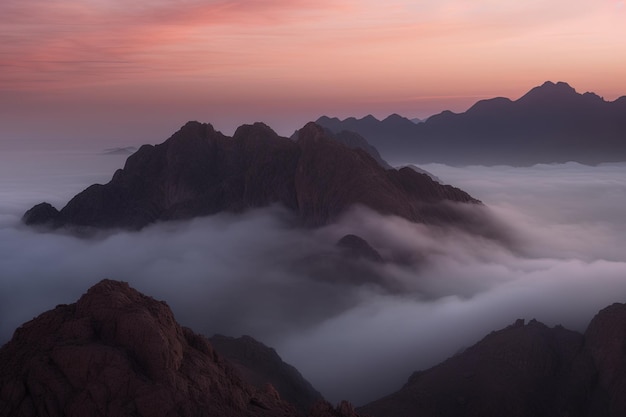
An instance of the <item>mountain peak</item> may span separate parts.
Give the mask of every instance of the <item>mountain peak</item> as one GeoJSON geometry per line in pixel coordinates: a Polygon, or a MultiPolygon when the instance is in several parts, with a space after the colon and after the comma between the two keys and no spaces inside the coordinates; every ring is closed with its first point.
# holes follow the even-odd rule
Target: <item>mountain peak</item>
{"type": "Polygon", "coordinates": [[[524,103],[528,102],[534,104],[537,102],[568,100],[581,95],[575,91],[575,89],[565,82],[560,81],[556,83],[549,81],[547,81],[540,86],[533,88],[516,102],[524,103]]]}
{"type": "Polygon", "coordinates": [[[260,122],[256,122],[251,125],[249,124],[245,124],[238,127],[235,132],[233,138],[235,139],[247,137],[271,137],[278,136],[274,130],[264,123],[260,122]]]}
{"type": "Polygon", "coordinates": [[[104,280],[94,286],[73,305],[60,305],[25,324],[16,331],[13,339],[0,349],[0,386],[13,389],[3,390],[1,415],[102,415],[105,409],[107,415],[136,416],[172,415],[183,416],[199,415],[201,409],[211,415],[236,416],[273,416],[298,415],[293,407],[267,390],[258,389],[247,384],[234,374],[233,368],[220,357],[205,338],[178,324],[167,304],[142,294],[123,282],[104,280]],[[32,410],[46,410],[38,414],[32,410]]]}
{"type": "Polygon", "coordinates": [[[324,115],[315,120],[317,121],[315,122],[319,124],[332,123],[339,123],[341,120],[339,118],[335,117],[331,117],[324,115]]]}
{"type": "Polygon", "coordinates": [[[377,118],[370,114],[367,115],[361,119],[360,119],[361,121],[372,122],[379,122],[379,120],[377,118]]]}
{"type": "Polygon", "coordinates": [[[409,120],[404,117],[396,113],[392,113],[384,119],[382,120],[384,121],[388,121],[405,120],[409,120]]]}

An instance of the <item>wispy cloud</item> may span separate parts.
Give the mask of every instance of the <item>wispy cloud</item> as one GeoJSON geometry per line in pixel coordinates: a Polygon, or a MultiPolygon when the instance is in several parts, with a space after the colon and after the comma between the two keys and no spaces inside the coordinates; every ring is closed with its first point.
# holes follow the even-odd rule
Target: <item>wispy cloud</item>
{"type": "MultiPolygon", "coordinates": [[[[56,87],[86,82],[104,83],[129,78],[138,82],[145,78],[182,76],[189,73],[226,75],[229,70],[246,67],[245,76],[261,70],[259,83],[268,75],[262,67],[274,60],[279,65],[271,65],[268,72],[279,71],[278,75],[289,78],[291,71],[307,72],[306,67],[324,58],[336,59],[342,56],[360,65],[370,60],[369,69],[385,76],[421,66],[433,70],[439,65],[451,65],[453,53],[469,48],[477,59],[484,59],[485,42],[496,54],[504,51],[496,46],[511,37],[526,37],[545,27],[560,28],[573,22],[582,31],[607,29],[577,24],[582,16],[594,16],[602,10],[594,2],[497,2],[486,0],[471,3],[456,1],[432,2],[412,2],[401,0],[385,3],[366,1],[361,2],[261,0],[255,1],[225,1],[187,0],[172,2],[110,2],[77,0],[17,2],[10,0],[0,5],[3,21],[0,25],[0,61],[6,69],[0,79],[0,87],[42,88],[57,80],[56,87]],[[384,68],[393,68],[390,74],[384,68]]],[[[360,67],[365,80],[372,76],[368,68],[360,67]]],[[[340,67],[335,70],[340,79],[349,78],[340,67]]],[[[319,65],[314,68],[324,79],[323,67],[319,65]]],[[[534,43],[530,46],[541,49],[544,45],[534,43]]]]}
{"type": "Polygon", "coordinates": [[[180,322],[202,333],[250,334],[273,346],[333,401],[345,398],[361,403],[399,388],[412,371],[432,365],[490,332],[523,317],[582,330],[597,310],[615,301],[624,302],[626,294],[625,222],[623,208],[626,203],[626,166],[583,166],[572,164],[524,168],[490,167],[451,168],[437,164],[426,167],[444,180],[467,190],[487,204],[491,214],[505,224],[497,229],[515,236],[513,247],[461,230],[435,228],[356,209],[334,225],[316,230],[300,230],[289,225],[289,213],[276,207],[236,215],[223,214],[184,222],[155,225],[137,233],[120,232],[86,240],[55,233],[40,233],[19,225],[19,216],[30,206],[45,199],[59,206],[89,183],[107,181],[123,159],[92,154],[28,152],[22,154],[2,152],[0,172],[0,344],[21,323],[58,304],[72,302],[92,284],[105,277],[129,281],[134,287],[170,304],[180,322]],[[337,262],[335,242],[346,233],[360,233],[387,258],[397,257],[401,262],[376,265],[360,262],[349,264],[337,262]]]}

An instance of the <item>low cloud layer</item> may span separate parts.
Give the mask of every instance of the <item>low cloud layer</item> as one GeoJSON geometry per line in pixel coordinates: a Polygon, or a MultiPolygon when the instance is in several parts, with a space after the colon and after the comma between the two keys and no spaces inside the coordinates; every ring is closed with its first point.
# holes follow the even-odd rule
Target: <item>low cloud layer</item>
{"type": "Polygon", "coordinates": [[[107,233],[88,240],[60,234],[40,233],[18,224],[22,212],[44,199],[58,206],[91,182],[107,182],[116,167],[123,165],[123,157],[59,153],[34,155],[23,153],[1,156],[0,207],[0,344],[9,339],[15,327],[57,304],[74,302],[92,284],[104,278],[125,280],[140,291],[169,303],[179,322],[205,334],[251,335],[273,347],[332,401],[346,398],[360,405],[399,388],[413,371],[432,365],[480,339],[490,331],[508,325],[518,318],[535,318],[550,325],[559,324],[582,331],[597,310],[613,302],[626,301],[626,229],[623,208],[626,204],[626,165],[590,167],[571,164],[525,168],[495,167],[452,168],[436,164],[424,167],[443,180],[460,187],[486,203],[490,226],[499,225],[496,235],[507,239],[493,239],[458,230],[418,225],[356,207],[337,224],[316,230],[293,229],[289,213],[277,206],[236,216],[225,214],[185,222],[156,225],[137,233],[107,233]],[[356,260],[343,260],[334,243],[348,232],[365,237],[385,258],[399,261],[380,265],[356,260]]]}

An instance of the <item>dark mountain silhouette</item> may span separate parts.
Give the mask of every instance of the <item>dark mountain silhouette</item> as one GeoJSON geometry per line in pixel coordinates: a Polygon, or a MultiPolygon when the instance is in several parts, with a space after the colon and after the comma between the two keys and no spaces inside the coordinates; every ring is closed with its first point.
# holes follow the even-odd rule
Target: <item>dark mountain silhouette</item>
{"type": "Polygon", "coordinates": [[[397,392],[358,409],[359,412],[383,417],[414,416],[466,417],[515,416],[521,417],[560,416],[579,417],[626,416],[626,304],[615,304],[600,311],[591,322],[584,335],[559,327],[550,328],[532,319],[527,325],[522,319],[502,330],[494,332],[463,352],[430,369],[414,373],[403,388],[397,392]]]}
{"type": "MultiPolygon", "coordinates": [[[[121,282],[104,280],[93,287],[74,304],[58,306],[21,326],[10,341],[0,349],[0,417],[62,416],[73,417],[96,416],[142,417],[167,416],[216,416],[231,417],[250,416],[305,416],[285,400],[269,382],[258,388],[242,380],[235,369],[217,353],[206,339],[177,324],[169,307],[164,303],[143,295],[121,282]]],[[[356,413],[347,402],[335,408],[321,399],[311,408],[310,417],[357,417],[356,413]]]]}
{"type": "Polygon", "coordinates": [[[269,383],[277,390],[281,398],[292,404],[299,410],[305,414],[315,403],[322,399],[322,395],[292,366],[284,362],[273,348],[268,347],[249,336],[244,336],[236,338],[220,335],[215,335],[208,339],[218,353],[229,361],[239,372],[241,377],[248,383],[261,389],[269,383]]]}
{"type": "Polygon", "coordinates": [[[293,211],[305,226],[320,226],[332,222],[353,205],[364,205],[380,213],[396,215],[415,222],[443,223],[464,218],[465,212],[448,205],[438,210],[445,202],[480,203],[466,193],[456,188],[435,182],[428,177],[410,169],[386,170],[365,151],[348,147],[329,137],[320,126],[310,123],[300,130],[296,141],[281,137],[262,123],[240,126],[232,138],[223,135],[208,124],[189,122],[164,143],[155,146],[145,145],[128,158],[123,169],[118,170],[107,185],[94,184],[77,195],[60,211],[45,203],[39,204],[26,212],[22,220],[29,225],[69,226],[81,228],[116,228],[139,229],[153,222],[190,218],[224,212],[237,212],[278,203],[293,211]]]}
{"type": "Polygon", "coordinates": [[[381,263],[384,261],[380,254],[365,240],[359,236],[350,234],[344,236],[337,242],[337,246],[340,247],[345,255],[352,258],[364,258],[374,262],[381,263]]]}
{"type": "Polygon", "coordinates": [[[361,134],[389,160],[399,163],[405,162],[424,163],[436,162],[457,165],[477,164],[490,165],[500,164],[517,165],[574,161],[586,164],[626,161],[626,95],[610,103],[593,93],[579,94],[565,82],[546,82],[542,86],[534,88],[516,101],[505,98],[495,98],[478,102],[464,113],[457,114],[446,111],[428,118],[425,122],[416,124],[407,119],[394,115],[380,121],[371,116],[361,119],[349,118],[342,121],[336,118],[320,117],[317,123],[335,132],[350,130],[361,134]]]}

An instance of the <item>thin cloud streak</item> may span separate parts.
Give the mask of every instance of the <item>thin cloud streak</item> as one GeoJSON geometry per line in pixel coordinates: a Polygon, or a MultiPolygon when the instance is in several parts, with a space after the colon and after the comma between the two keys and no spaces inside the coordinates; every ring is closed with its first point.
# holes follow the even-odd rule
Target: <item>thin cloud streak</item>
{"type": "MultiPolygon", "coordinates": [[[[32,88],[29,82],[38,80],[42,73],[53,73],[58,80],[53,86],[60,88],[72,83],[141,82],[142,78],[168,80],[184,75],[206,76],[214,73],[232,83],[226,71],[248,68],[234,77],[246,79],[257,73],[260,84],[275,71],[288,82],[295,76],[294,83],[306,80],[337,83],[348,82],[356,75],[359,83],[396,75],[405,83],[412,72],[418,70],[419,78],[432,79],[439,70],[449,71],[455,61],[473,60],[483,67],[491,55],[502,66],[511,58],[516,62],[530,57],[515,58],[509,48],[511,43],[521,43],[539,54],[569,45],[566,38],[552,44],[545,42],[546,30],[564,34],[572,27],[581,36],[593,33],[602,37],[608,49],[613,50],[623,44],[619,36],[624,30],[602,24],[607,12],[596,2],[532,2],[508,4],[485,1],[468,4],[456,1],[440,2],[436,4],[397,1],[382,7],[376,2],[294,2],[274,0],[261,2],[229,1],[139,2],[131,6],[117,2],[87,4],[77,1],[26,3],[7,2],[0,6],[0,12],[9,18],[3,26],[0,54],[19,68],[22,76],[5,75],[4,83],[20,81],[21,88],[32,88]],[[350,73],[333,63],[338,59],[349,65],[350,73]],[[335,76],[325,75],[324,65],[331,65],[335,76]],[[136,78],[127,78],[129,73],[138,73],[136,78]],[[357,73],[351,70],[357,67],[362,69],[357,73]]],[[[609,59],[606,52],[588,50],[585,58],[609,59]]],[[[471,65],[460,78],[477,77],[479,69],[471,65]]],[[[383,84],[380,88],[370,84],[378,93],[391,90],[383,84]]],[[[48,85],[41,82],[36,84],[39,89],[48,85]]],[[[579,38],[574,37],[575,44],[580,48],[579,38]]]]}

